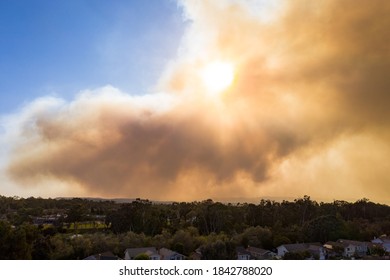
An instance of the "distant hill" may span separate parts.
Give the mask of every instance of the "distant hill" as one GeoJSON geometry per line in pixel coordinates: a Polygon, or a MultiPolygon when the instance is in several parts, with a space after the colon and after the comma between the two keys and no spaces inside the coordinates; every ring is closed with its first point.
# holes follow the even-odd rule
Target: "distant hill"
{"type": "MultiPolygon", "coordinates": [[[[101,201],[113,201],[116,203],[132,203],[133,201],[140,200],[140,199],[141,198],[108,198],[90,197],[56,197],[55,199],[59,200],[63,199],[64,200],[78,199],[82,199],[94,201],[98,202],[101,201]]],[[[175,201],[161,201],[149,200],[150,202],[158,204],[169,204],[175,201]]],[[[142,200],[147,200],[145,199],[141,199],[142,200]]]]}
{"type": "MultiPolygon", "coordinates": [[[[277,202],[281,202],[285,200],[289,201],[293,201],[297,198],[289,197],[257,197],[251,198],[239,197],[235,197],[237,198],[231,197],[233,198],[211,198],[214,202],[229,203],[251,203],[258,204],[262,200],[268,200],[277,202]]],[[[143,200],[143,198],[110,198],[90,197],[58,197],[54,199],[60,200],[61,199],[67,200],[79,198],[77,199],[84,199],[94,201],[113,201],[116,203],[131,203],[137,200],[143,200]]],[[[148,200],[151,202],[157,204],[170,204],[174,202],[182,202],[180,201],[168,201],[148,200]]],[[[207,199],[202,199],[205,200],[207,199]]],[[[198,200],[201,201],[203,200],[198,200]]]]}

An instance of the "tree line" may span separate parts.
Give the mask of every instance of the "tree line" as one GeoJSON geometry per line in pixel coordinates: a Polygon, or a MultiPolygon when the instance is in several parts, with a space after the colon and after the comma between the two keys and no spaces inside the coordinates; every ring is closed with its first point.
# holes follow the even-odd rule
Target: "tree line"
{"type": "Polygon", "coordinates": [[[236,246],[253,246],[271,250],[282,244],[301,242],[321,242],[334,241],[341,238],[363,241],[368,241],[383,234],[390,234],[390,206],[363,199],[354,202],[338,201],[317,203],[308,196],[291,201],[282,201],[262,200],[257,203],[222,203],[209,200],[194,202],[155,203],[148,200],[138,199],[128,203],[118,203],[106,200],[95,201],[86,199],[56,199],[4,197],[0,195],[0,259],[82,259],[89,255],[109,251],[123,257],[124,249],[134,247],[153,246],[159,248],[166,247],[188,256],[197,249],[201,250],[203,257],[210,259],[228,259],[234,256],[236,246]],[[60,213],[64,214],[57,224],[50,226],[36,226],[32,224],[32,217],[60,213]],[[99,219],[107,226],[103,228],[93,228],[86,230],[70,225],[99,219]]]}

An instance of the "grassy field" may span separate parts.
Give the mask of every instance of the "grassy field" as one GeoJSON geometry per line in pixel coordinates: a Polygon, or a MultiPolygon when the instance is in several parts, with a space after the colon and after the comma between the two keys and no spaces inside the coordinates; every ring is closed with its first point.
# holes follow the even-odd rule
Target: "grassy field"
{"type": "Polygon", "coordinates": [[[80,222],[76,224],[75,223],[71,223],[67,225],[64,225],[64,229],[71,230],[85,230],[102,229],[106,229],[108,228],[106,224],[101,222],[80,222]]]}

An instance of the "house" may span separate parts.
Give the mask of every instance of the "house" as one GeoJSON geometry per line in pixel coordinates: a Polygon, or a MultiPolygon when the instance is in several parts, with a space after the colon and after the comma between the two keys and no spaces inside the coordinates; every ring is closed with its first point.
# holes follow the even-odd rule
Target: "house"
{"type": "Polygon", "coordinates": [[[125,260],[134,260],[138,255],[143,254],[144,254],[148,255],[151,260],[160,260],[160,256],[155,247],[144,247],[140,248],[130,248],[126,249],[125,254],[125,260]]]}
{"type": "Polygon", "coordinates": [[[337,240],[337,242],[344,245],[344,256],[350,257],[355,256],[360,256],[358,257],[366,256],[369,249],[369,242],[365,242],[350,240],[342,239],[337,240]]]}
{"type": "Polygon", "coordinates": [[[356,257],[361,257],[366,256],[369,249],[370,245],[368,242],[364,242],[352,240],[340,239],[335,242],[330,241],[324,244],[324,248],[327,249],[328,254],[331,255],[336,255],[340,254],[344,257],[349,257],[347,258],[356,257]]]}
{"type": "Polygon", "coordinates": [[[62,216],[58,214],[56,215],[47,215],[39,217],[31,217],[33,224],[38,226],[41,225],[58,225],[59,221],[62,216]]]}
{"type": "Polygon", "coordinates": [[[108,251],[109,252],[106,252],[99,254],[92,255],[84,259],[85,260],[120,260],[120,258],[119,257],[114,255],[113,253],[108,251]]]}
{"type": "Polygon", "coordinates": [[[244,247],[240,246],[236,248],[237,258],[237,260],[248,260],[252,259],[252,257],[249,251],[247,251],[244,247]]]}
{"type": "Polygon", "coordinates": [[[166,248],[161,248],[159,251],[160,259],[163,260],[184,260],[185,258],[185,256],[181,254],[174,251],[170,250],[166,248]]]}
{"type": "Polygon", "coordinates": [[[195,260],[201,260],[202,258],[202,253],[200,248],[197,248],[192,254],[191,252],[190,259],[195,260]]]}
{"type": "Polygon", "coordinates": [[[344,249],[345,251],[344,245],[337,242],[331,241],[329,241],[325,243],[323,247],[324,247],[326,254],[327,258],[339,258],[344,256],[344,249]]]}
{"type": "Polygon", "coordinates": [[[282,244],[276,248],[277,250],[277,256],[280,257],[284,257],[285,254],[289,252],[294,252],[298,250],[301,251],[303,251],[307,248],[302,244],[282,244]]]}
{"type": "Polygon", "coordinates": [[[385,236],[387,235],[382,235],[382,236],[378,238],[375,238],[370,242],[376,245],[380,245],[385,251],[389,253],[390,251],[390,237],[385,236]]]}
{"type": "Polygon", "coordinates": [[[264,260],[269,259],[273,259],[276,255],[276,254],[268,250],[263,249],[261,248],[253,247],[249,246],[246,250],[247,251],[250,253],[253,259],[264,260]]]}
{"type": "Polygon", "coordinates": [[[325,251],[323,247],[320,243],[298,243],[294,244],[283,244],[277,247],[277,256],[281,258],[287,253],[309,253],[307,254],[311,256],[307,259],[312,259],[317,258],[322,260],[325,259],[325,251]]]}
{"type": "Polygon", "coordinates": [[[144,247],[142,248],[128,248],[125,252],[125,260],[132,260],[134,259],[141,254],[145,254],[148,255],[151,260],[183,260],[187,257],[179,253],[166,248],[162,248],[158,250],[154,247],[144,247]]]}

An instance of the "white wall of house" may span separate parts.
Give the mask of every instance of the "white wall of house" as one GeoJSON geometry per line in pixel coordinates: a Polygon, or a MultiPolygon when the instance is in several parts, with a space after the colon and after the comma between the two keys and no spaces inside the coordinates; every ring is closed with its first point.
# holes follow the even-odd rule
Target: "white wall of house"
{"type": "Polygon", "coordinates": [[[388,252],[390,252],[390,242],[388,243],[384,243],[383,245],[384,249],[388,252]]]}
{"type": "Polygon", "coordinates": [[[282,257],[289,251],[282,245],[278,247],[277,248],[277,255],[281,257],[282,257]]]}
{"type": "Polygon", "coordinates": [[[238,254],[237,257],[238,260],[249,260],[250,259],[250,255],[244,254],[238,254]]]}
{"type": "Polygon", "coordinates": [[[344,256],[348,257],[352,257],[355,254],[356,248],[355,246],[350,244],[349,246],[348,244],[348,246],[344,248],[344,256]]]}
{"type": "Polygon", "coordinates": [[[174,254],[170,256],[169,259],[172,260],[184,260],[184,256],[180,254],[174,254]]]}
{"type": "Polygon", "coordinates": [[[368,249],[366,245],[357,245],[349,244],[344,250],[344,256],[349,257],[353,257],[355,254],[364,255],[366,254],[368,249]]]}
{"type": "Polygon", "coordinates": [[[151,260],[160,260],[160,255],[154,254],[155,255],[151,255],[149,256],[151,260]]]}
{"type": "Polygon", "coordinates": [[[376,238],[371,241],[371,242],[375,244],[379,244],[383,246],[384,249],[388,252],[390,252],[390,240],[378,238],[376,238]]]}

